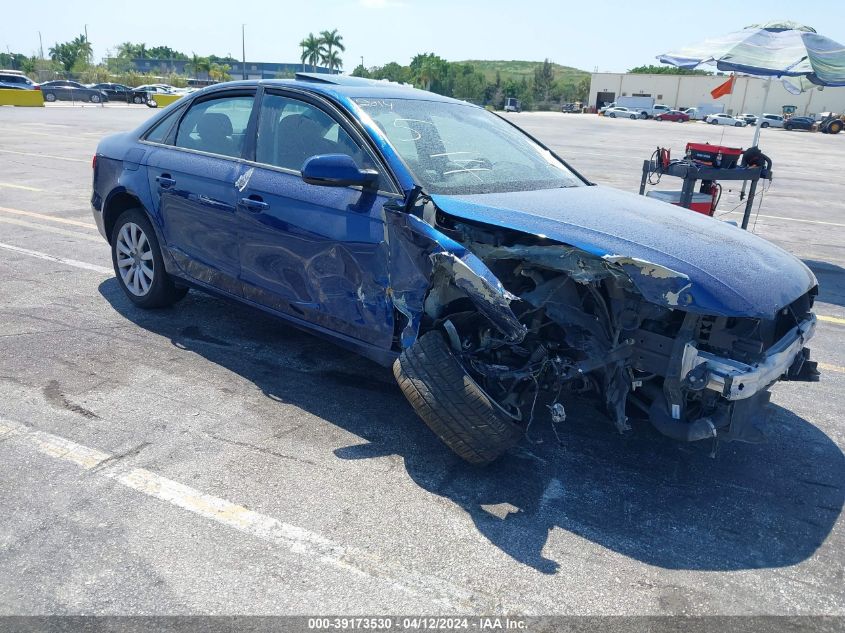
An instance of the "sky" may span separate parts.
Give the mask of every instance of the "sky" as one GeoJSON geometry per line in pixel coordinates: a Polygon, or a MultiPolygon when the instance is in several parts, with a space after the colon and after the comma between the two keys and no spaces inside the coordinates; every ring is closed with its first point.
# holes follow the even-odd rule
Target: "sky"
{"type": "Polygon", "coordinates": [[[349,72],[363,60],[368,67],[394,61],[406,65],[417,52],[433,52],[453,62],[469,59],[549,60],[590,71],[621,72],[638,65],[654,63],[657,54],[763,21],[788,19],[812,26],[820,33],[845,44],[845,19],[830,17],[838,3],[831,0],[700,1],[674,0],[648,2],[605,0],[600,2],[556,0],[309,0],[270,2],[218,0],[76,0],[39,0],[36,11],[28,3],[16,2],[5,10],[0,39],[4,51],[37,54],[40,30],[45,51],[56,42],[66,41],[87,30],[98,61],[123,41],[165,45],[189,54],[241,57],[241,23],[245,24],[247,57],[248,61],[289,62],[300,60],[299,42],[310,33],[337,28],[345,40],[344,69],[349,72]]]}

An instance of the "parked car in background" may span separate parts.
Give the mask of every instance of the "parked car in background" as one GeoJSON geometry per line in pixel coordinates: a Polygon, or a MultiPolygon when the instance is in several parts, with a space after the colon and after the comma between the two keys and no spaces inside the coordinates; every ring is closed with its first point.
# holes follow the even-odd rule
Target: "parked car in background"
{"type": "Polygon", "coordinates": [[[142,104],[147,102],[149,93],[145,91],[131,88],[122,84],[114,83],[100,83],[89,86],[90,88],[104,92],[110,100],[117,101],[126,101],[127,103],[142,104]]]}
{"type": "Polygon", "coordinates": [[[566,103],[562,104],[561,108],[561,112],[566,113],[581,113],[583,108],[581,103],[576,102],[574,103],[566,103]]]}
{"type": "Polygon", "coordinates": [[[746,122],[727,114],[721,113],[709,115],[705,118],[705,122],[716,125],[728,125],[736,127],[743,127],[748,126],[746,122]]]}
{"type": "Polygon", "coordinates": [[[814,118],[806,116],[793,116],[785,121],[783,126],[785,130],[803,130],[812,131],[814,128],[816,123],[814,118]]]}
{"type": "Polygon", "coordinates": [[[737,119],[744,121],[750,126],[756,125],[757,121],[757,115],[750,113],[744,113],[736,116],[737,119]]]}
{"type": "MultiPolygon", "coordinates": [[[[819,380],[806,346],[817,324],[812,309],[819,285],[810,269],[794,256],[748,231],[657,200],[590,183],[547,147],[482,107],[412,88],[340,75],[299,74],[296,80],[242,81],[215,85],[176,102],[135,130],[103,138],[94,154],[92,205],[95,222],[111,249],[116,285],[137,308],[150,309],[173,305],[194,288],[254,306],[392,368],[400,389],[426,424],[455,453],[473,464],[489,464],[519,442],[531,425],[563,423],[571,399],[591,397],[603,413],[588,416],[624,434],[633,429],[628,417],[635,409],[661,433],[685,443],[759,439],[771,386],[779,380],[819,380]]],[[[244,346],[227,351],[250,362],[244,346]]],[[[166,311],[156,319],[179,318],[166,311]]]]}
{"type": "Polygon", "coordinates": [[[521,102],[517,99],[512,97],[508,97],[505,102],[504,109],[505,112],[514,112],[518,113],[522,111],[521,102]]]}
{"type": "Polygon", "coordinates": [[[34,90],[38,90],[39,86],[29,79],[26,75],[19,71],[9,70],[0,70],[0,89],[11,89],[34,90]]]}
{"type": "Polygon", "coordinates": [[[108,97],[105,92],[95,89],[89,88],[77,82],[68,80],[56,80],[45,82],[41,84],[41,89],[43,93],[45,102],[54,102],[58,100],[71,101],[78,101],[95,103],[99,103],[108,101],[108,97]]]}
{"type": "Polygon", "coordinates": [[[624,107],[616,107],[610,108],[605,111],[605,116],[612,118],[623,118],[634,119],[645,118],[645,116],[640,112],[624,107]]]}
{"type": "Polygon", "coordinates": [[[669,110],[669,111],[661,113],[655,116],[655,120],[662,121],[667,121],[686,122],[690,120],[690,116],[684,112],[679,110],[669,110]]]}
{"type": "Polygon", "coordinates": [[[142,91],[149,93],[158,94],[175,94],[170,88],[160,84],[150,84],[146,85],[142,85],[135,88],[135,90],[142,91]]]}
{"type": "Polygon", "coordinates": [[[784,120],[783,116],[775,114],[762,114],[762,121],[760,126],[764,128],[771,127],[780,127],[782,128],[784,124],[784,120]]]}

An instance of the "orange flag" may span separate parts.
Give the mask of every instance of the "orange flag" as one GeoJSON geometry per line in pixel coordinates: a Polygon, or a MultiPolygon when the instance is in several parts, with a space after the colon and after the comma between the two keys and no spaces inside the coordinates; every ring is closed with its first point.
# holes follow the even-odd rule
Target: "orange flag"
{"type": "Polygon", "coordinates": [[[711,95],[713,99],[717,99],[723,96],[728,95],[732,93],[735,80],[735,75],[731,75],[728,81],[720,85],[711,91],[711,95]]]}

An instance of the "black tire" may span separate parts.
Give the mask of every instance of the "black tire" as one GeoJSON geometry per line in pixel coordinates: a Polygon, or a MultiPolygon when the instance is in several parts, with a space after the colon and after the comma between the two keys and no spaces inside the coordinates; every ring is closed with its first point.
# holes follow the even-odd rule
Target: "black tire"
{"type": "Polygon", "coordinates": [[[143,103],[143,99],[139,96],[137,95],[133,97],[133,103],[138,104],[139,104],[143,103]]]}
{"type": "Polygon", "coordinates": [[[524,430],[508,418],[467,372],[453,354],[439,331],[431,331],[422,336],[410,347],[404,350],[393,366],[394,375],[407,400],[430,429],[458,456],[473,465],[485,465],[491,463],[520,441],[524,430]]]}
{"type": "Polygon", "coordinates": [[[733,125],[736,127],[743,127],[743,126],[742,122],[738,121],[733,125]]]}
{"type": "Polygon", "coordinates": [[[172,279],[166,272],[159,244],[154,230],[148,218],[142,209],[136,208],[124,211],[118,218],[112,230],[111,241],[112,260],[116,278],[119,284],[126,295],[135,305],[144,309],[153,309],[167,307],[172,305],[183,298],[188,293],[188,288],[175,285],[172,279]],[[152,256],[152,263],[153,277],[148,289],[145,293],[139,296],[129,289],[118,265],[118,243],[121,232],[125,225],[133,224],[140,228],[149,244],[149,251],[152,256]]]}
{"type": "Polygon", "coordinates": [[[845,127],[845,123],[838,121],[834,121],[829,125],[827,129],[829,134],[837,134],[841,132],[845,127]]]}
{"type": "Polygon", "coordinates": [[[616,118],[616,114],[615,113],[611,113],[607,116],[609,116],[609,118],[616,118]]]}
{"type": "Polygon", "coordinates": [[[761,128],[766,128],[770,127],[770,124],[767,122],[762,122],[761,124],[761,128]]]}
{"type": "Polygon", "coordinates": [[[632,120],[635,120],[639,117],[636,115],[631,114],[629,118],[632,120]]]}
{"type": "Polygon", "coordinates": [[[785,127],[785,130],[790,131],[794,130],[794,126],[792,125],[787,125],[783,127],[785,127]]]}
{"type": "Polygon", "coordinates": [[[95,94],[91,94],[89,100],[92,103],[100,103],[101,99],[100,95],[95,94]]]}
{"type": "Polygon", "coordinates": [[[56,96],[53,92],[48,92],[44,94],[44,100],[51,103],[56,101],[56,96]]]}

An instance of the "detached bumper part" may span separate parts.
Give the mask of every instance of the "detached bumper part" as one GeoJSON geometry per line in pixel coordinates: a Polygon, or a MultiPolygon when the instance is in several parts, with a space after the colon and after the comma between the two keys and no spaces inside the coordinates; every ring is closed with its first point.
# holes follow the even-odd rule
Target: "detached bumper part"
{"type": "Polygon", "coordinates": [[[716,391],[727,400],[734,401],[747,399],[766,389],[774,382],[783,377],[792,380],[818,380],[818,374],[814,363],[809,361],[809,351],[803,346],[814,335],[817,318],[813,315],[791,330],[767,351],[765,359],[759,363],[752,365],[700,351],[690,344],[685,351],[683,363],[684,370],[683,375],[694,383],[704,381],[704,388],[716,391]]]}
{"type": "Polygon", "coordinates": [[[651,423],[663,434],[680,441],[690,442],[717,437],[725,441],[761,442],[766,438],[754,422],[764,423],[768,415],[766,410],[770,395],[767,388],[778,379],[816,381],[819,375],[815,362],[809,361],[809,351],[804,345],[814,334],[816,323],[814,315],[791,330],[769,349],[761,362],[751,365],[698,350],[694,345],[688,343],[684,350],[681,375],[687,388],[696,391],[706,389],[718,392],[725,402],[710,415],[692,420],[682,419],[679,406],[670,408],[663,393],[655,393],[649,416],[651,423]]]}

